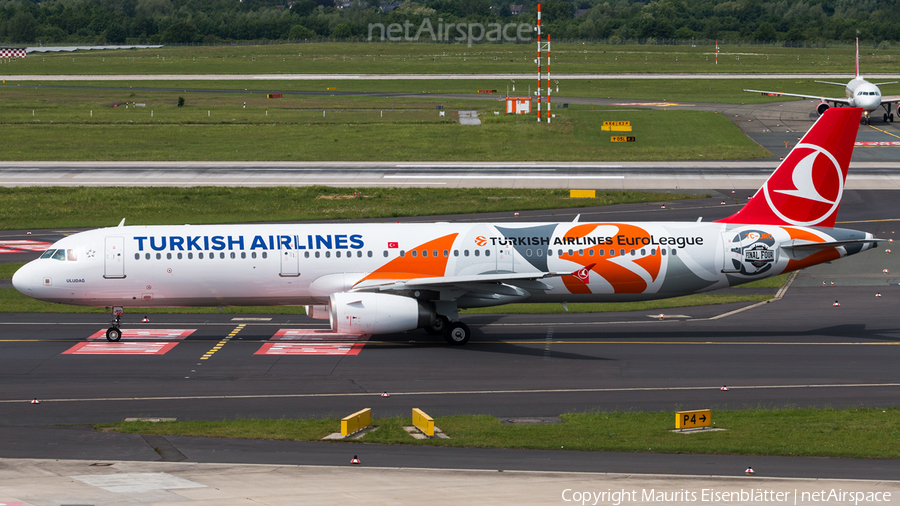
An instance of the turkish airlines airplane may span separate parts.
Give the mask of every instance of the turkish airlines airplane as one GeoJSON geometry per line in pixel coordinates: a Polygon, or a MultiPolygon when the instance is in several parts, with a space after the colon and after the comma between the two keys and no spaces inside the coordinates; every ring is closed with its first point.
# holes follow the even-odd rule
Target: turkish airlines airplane
{"type": "Polygon", "coordinates": [[[835,106],[842,106],[859,107],[863,109],[863,120],[869,125],[871,115],[880,105],[884,110],[883,118],[884,122],[893,122],[895,116],[891,111],[891,104],[900,102],[900,97],[883,98],[878,86],[898,83],[896,81],[873,84],[861,77],[859,69],[859,45],[857,37],[856,42],[856,73],[855,78],[846,84],[822,81],[814,81],[819,83],[845,87],[845,98],[839,98],[810,95],[744,89],[744,91],[761,93],[769,95],[780,95],[816,99],[822,101],[816,106],[816,111],[820,116],[830,107],[828,102],[835,106]]]}
{"type": "Polygon", "coordinates": [[[877,240],[870,233],[834,227],[862,111],[858,108],[837,108],[826,111],[750,201],[735,215],[716,222],[482,223],[123,226],[86,231],[59,240],[40,257],[19,269],[11,280],[16,289],[30,297],[64,304],[112,307],[113,319],[106,335],[109,341],[119,341],[123,307],[305,305],[310,317],[330,320],[332,332],[355,334],[385,334],[422,328],[443,335],[450,344],[465,344],[471,337],[470,329],[459,320],[458,309],[536,302],[618,302],[668,298],[732,286],[831,261],[875,247],[877,240]]]}

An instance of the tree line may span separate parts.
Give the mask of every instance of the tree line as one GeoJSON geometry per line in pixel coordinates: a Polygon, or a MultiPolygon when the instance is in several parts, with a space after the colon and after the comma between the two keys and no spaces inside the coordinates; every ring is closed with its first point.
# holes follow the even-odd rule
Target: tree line
{"type": "MultiPolygon", "coordinates": [[[[427,18],[436,24],[439,18],[443,23],[536,23],[537,0],[405,0],[401,1],[317,0],[0,0],[0,42],[8,44],[100,44],[217,43],[238,41],[336,39],[366,39],[371,24],[410,23],[417,26],[427,18]]],[[[696,39],[717,39],[795,43],[862,40],[877,45],[900,41],[900,0],[643,0],[546,0],[542,2],[542,26],[558,40],[599,40],[613,43],[636,39],[654,42],[696,39]]]]}

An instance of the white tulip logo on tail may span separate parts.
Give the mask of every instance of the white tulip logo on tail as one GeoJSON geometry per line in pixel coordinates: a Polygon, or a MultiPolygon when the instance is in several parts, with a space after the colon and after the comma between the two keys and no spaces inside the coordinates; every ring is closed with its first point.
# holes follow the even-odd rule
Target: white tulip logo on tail
{"type": "Polygon", "coordinates": [[[830,216],[836,211],[840,203],[844,184],[842,171],[839,163],[831,153],[819,146],[802,142],[796,146],[784,163],[788,163],[798,158],[790,175],[790,179],[777,173],[763,187],[765,198],[771,209],[777,216],[786,222],[798,226],[815,226],[830,216]]]}

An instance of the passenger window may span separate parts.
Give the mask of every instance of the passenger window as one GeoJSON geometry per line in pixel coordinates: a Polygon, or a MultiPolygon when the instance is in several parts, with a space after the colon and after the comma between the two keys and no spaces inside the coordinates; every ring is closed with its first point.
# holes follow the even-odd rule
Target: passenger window
{"type": "Polygon", "coordinates": [[[465,249],[467,250],[464,250],[464,256],[467,257],[469,256],[469,250],[465,249]]]}
{"type": "Polygon", "coordinates": [[[405,251],[403,250],[402,249],[399,253],[400,257],[405,257],[405,251]]]}
{"type": "Polygon", "coordinates": [[[553,256],[553,252],[552,249],[548,249],[547,251],[547,255],[548,257],[552,257],[553,256]]]}
{"type": "Polygon", "coordinates": [[[454,257],[458,257],[459,255],[459,250],[453,250],[453,253],[454,257]]]}
{"type": "Polygon", "coordinates": [[[448,250],[444,250],[443,253],[443,257],[445,257],[445,258],[449,256],[449,252],[448,250]]]}
{"type": "Polygon", "coordinates": [[[140,255],[139,253],[135,253],[134,258],[135,256],[135,260],[139,260],[140,259],[140,255]]]}
{"type": "MultiPolygon", "coordinates": [[[[362,257],[362,252],[363,251],[359,250],[357,252],[357,257],[360,258],[362,257]]],[[[369,256],[371,256],[371,252],[369,252],[369,256]]]]}
{"type": "Polygon", "coordinates": [[[193,253],[189,252],[187,255],[188,260],[189,259],[193,259],[193,253]]]}
{"type": "Polygon", "coordinates": [[[416,258],[418,253],[417,250],[412,250],[411,252],[411,256],[414,258],[416,258]]]}
{"type": "Polygon", "coordinates": [[[635,249],[631,249],[630,252],[631,256],[635,256],[636,255],[636,251],[635,249]]]}
{"type": "MultiPolygon", "coordinates": [[[[330,258],[330,251],[325,251],[325,256],[326,258],[330,258]]],[[[263,258],[267,257],[266,256],[266,254],[264,251],[263,253],[263,258]]]]}
{"type": "Polygon", "coordinates": [[[422,250],[422,255],[423,259],[424,257],[428,257],[428,251],[426,250],[422,250]]]}
{"type": "Polygon", "coordinates": [[[615,257],[615,250],[611,248],[610,248],[609,252],[609,256],[613,257],[614,255],[615,257]]]}
{"type": "Polygon", "coordinates": [[[476,250],[478,249],[474,250],[474,254],[476,257],[480,256],[480,250],[476,250]]]}
{"type": "Polygon", "coordinates": [[[389,252],[386,250],[383,251],[383,255],[386,259],[389,255],[389,252]]]}
{"type": "MultiPolygon", "coordinates": [[[[433,256],[434,257],[438,257],[438,252],[439,251],[435,250],[432,252],[433,256]]],[[[444,256],[446,256],[446,252],[445,250],[444,256]]]]}
{"type": "MultiPolygon", "coordinates": [[[[151,256],[150,257],[150,253],[146,253],[145,255],[145,259],[149,260],[151,256]]],[[[61,249],[60,251],[62,251],[61,249]]]]}
{"type": "Polygon", "coordinates": [[[589,249],[588,252],[589,256],[594,256],[595,253],[593,249],[589,249]]]}
{"type": "Polygon", "coordinates": [[[198,252],[198,259],[203,259],[204,257],[204,253],[200,252],[199,254],[198,252]]]}
{"type": "Polygon", "coordinates": [[[161,253],[156,253],[156,259],[159,260],[161,259],[161,253]]]}
{"type": "MultiPolygon", "coordinates": [[[[225,256],[224,252],[220,252],[219,257],[220,259],[224,259],[225,257],[225,256]]],[[[234,253],[232,253],[232,258],[234,258],[234,253]]]]}
{"type": "Polygon", "coordinates": [[[485,256],[490,256],[491,251],[489,250],[485,250],[485,256]]]}
{"type": "Polygon", "coordinates": [[[341,257],[341,253],[342,252],[338,251],[337,250],[335,254],[336,258],[340,258],[341,257]]]}
{"type": "MultiPolygon", "coordinates": [[[[304,253],[304,257],[307,258],[309,258],[310,254],[309,255],[309,251],[305,251],[304,253]]],[[[242,259],[244,254],[242,252],[242,259]]]]}
{"type": "Polygon", "coordinates": [[[598,255],[600,256],[604,256],[605,254],[605,250],[603,249],[599,249],[598,251],[598,255]]]}
{"type": "Polygon", "coordinates": [[[625,249],[620,249],[620,250],[619,254],[623,256],[627,253],[626,252],[625,249]]]}
{"type": "Polygon", "coordinates": [[[677,255],[677,250],[673,248],[671,251],[671,253],[673,256],[677,255]]]}
{"type": "Polygon", "coordinates": [[[182,259],[182,253],[178,252],[180,253],[177,253],[177,259],[182,259]]]}
{"type": "Polygon", "coordinates": [[[584,250],[580,249],[578,251],[578,256],[584,256],[584,250]]]}
{"type": "Polygon", "coordinates": [[[237,258],[236,257],[236,253],[235,252],[231,252],[230,254],[230,258],[233,259],[237,258]]]}
{"type": "MultiPolygon", "coordinates": [[[[321,252],[317,251],[315,253],[315,258],[320,258],[320,253],[321,252]]],[[[253,255],[254,259],[255,257],[255,252],[253,255]]]]}
{"type": "Polygon", "coordinates": [[[172,259],[172,255],[171,253],[167,253],[167,260],[171,260],[172,259]]]}
{"type": "Polygon", "coordinates": [[[527,257],[531,257],[532,255],[532,250],[530,249],[526,249],[526,255],[527,257]]]}
{"type": "MultiPolygon", "coordinates": [[[[246,258],[246,252],[241,252],[241,258],[244,259],[246,258]]],[[[307,253],[307,258],[308,256],[308,251],[307,253]]]]}
{"type": "Polygon", "coordinates": [[[540,257],[543,255],[543,250],[541,249],[537,249],[536,252],[537,256],[540,257]]]}
{"type": "Polygon", "coordinates": [[[71,249],[67,249],[69,250],[66,250],[67,256],[67,260],[70,261],[75,261],[77,260],[77,256],[75,250],[71,249]]]}
{"type": "MultiPolygon", "coordinates": [[[[256,252],[251,252],[251,259],[255,259],[257,256],[256,252]]],[[[318,258],[318,251],[316,255],[318,258]]]]}
{"type": "Polygon", "coordinates": [[[651,256],[656,256],[656,251],[655,249],[651,249],[651,256]]]}
{"type": "Polygon", "coordinates": [[[667,254],[667,250],[665,249],[661,249],[661,255],[664,256],[667,254]]]}
{"type": "Polygon", "coordinates": [[[367,253],[367,255],[370,259],[371,258],[373,257],[373,253],[370,249],[367,253]]]}
{"type": "Polygon", "coordinates": [[[641,249],[641,256],[645,256],[646,255],[646,251],[645,249],[641,249]]]}
{"type": "Polygon", "coordinates": [[[571,256],[575,255],[574,254],[573,250],[569,249],[568,251],[568,255],[571,256]]]}
{"type": "Polygon", "coordinates": [[[563,250],[559,249],[557,253],[557,256],[563,256],[564,253],[563,250]]]}

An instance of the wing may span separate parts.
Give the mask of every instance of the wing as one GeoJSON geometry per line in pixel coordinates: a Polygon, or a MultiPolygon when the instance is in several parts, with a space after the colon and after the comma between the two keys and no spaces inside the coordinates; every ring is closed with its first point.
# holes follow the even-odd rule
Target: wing
{"type": "Polygon", "coordinates": [[[841,103],[849,105],[850,101],[846,98],[827,97],[821,96],[801,94],[794,94],[790,93],[769,91],[745,89],[742,91],[761,93],[771,95],[787,96],[803,98],[807,98],[836,103],[841,103]]]}
{"type": "Polygon", "coordinates": [[[573,272],[504,273],[482,274],[459,276],[425,277],[406,279],[376,279],[364,280],[356,284],[351,291],[398,291],[421,290],[451,290],[463,292],[476,291],[490,291],[494,289],[501,293],[505,292],[502,285],[513,285],[531,282],[538,282],[541,289],[550,289],[550,286],[539,282],[540,280],[553,277],[572,276],[584,280],[594,264],[573,272]]]}
{"type": "Polygon", "coordinates": [[[881,104],[888,103],[896,103],[900,102],[900,96],[893,96],[887,97],[883,96],[881,100],[881,104]]]}

